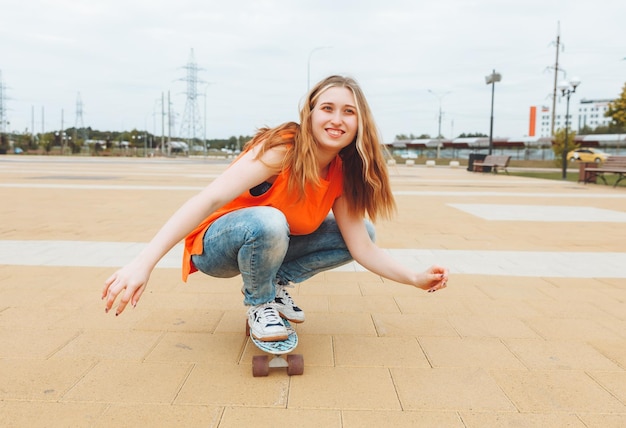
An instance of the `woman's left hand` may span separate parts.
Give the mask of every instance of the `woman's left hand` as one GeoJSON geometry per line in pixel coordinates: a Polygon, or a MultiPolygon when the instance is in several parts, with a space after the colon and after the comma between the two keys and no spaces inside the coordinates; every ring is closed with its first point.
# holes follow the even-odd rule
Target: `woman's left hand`
{"type": "Polygon", "coordinates": [[[447,287],[448,277],[448,269],[436,265],[432,266],[423,273],[424,279],[417,285],[419,289],[420,288],[429,292],[433,292],[447,287]]]}

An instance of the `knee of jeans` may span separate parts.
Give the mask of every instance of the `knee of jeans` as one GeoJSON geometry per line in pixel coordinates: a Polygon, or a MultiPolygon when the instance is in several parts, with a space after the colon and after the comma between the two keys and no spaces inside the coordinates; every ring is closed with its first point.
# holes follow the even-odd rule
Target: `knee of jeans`
{"type": "Polygon", "coordinates": [[[260,228],[258,233],[262,234],[267,237],[272,237],[280,241],[283,240],[288,243],[289,232],[290,234],[289,227],[285,215],[278,209],[270,207],[257,207],[260,215],[258,217],[260,228]]]}
{"type": "Polygon", "coordinates": [[[366,229],[367,229],[368,234],[372,242],[376,242],[376,234],[375,227],[372,222],[368,220],[364,220],[366,229]]]}

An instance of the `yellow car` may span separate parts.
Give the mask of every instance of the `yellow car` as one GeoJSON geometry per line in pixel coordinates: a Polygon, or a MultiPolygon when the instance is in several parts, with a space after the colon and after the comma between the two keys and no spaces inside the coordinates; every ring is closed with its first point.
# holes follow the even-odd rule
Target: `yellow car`
{"type": "Polygon", "coordinates": [[[593,148],[580,148],[575,150],[571,151],[567,154],[567,160],[573,162],[577,161],[584,162],[594,162],[596,163],[605,162],[609,155],[597,149],[593,148]]]}

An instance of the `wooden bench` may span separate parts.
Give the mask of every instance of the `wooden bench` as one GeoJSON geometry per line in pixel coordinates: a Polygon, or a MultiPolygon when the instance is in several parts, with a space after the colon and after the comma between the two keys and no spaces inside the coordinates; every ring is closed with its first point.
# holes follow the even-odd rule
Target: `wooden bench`
{"type": "Polygon", "coordinates": [[[596,167],[586,167],[583,182],[587,183],[594,180],[595,178],[599,177],[607,184],[604,174],[610,173],[619,175],[613,187],[616,187],[620,181],[626,178],[626,156],[609,156],[605,162],[596,167]]]}
{"type": "Polygon", "coordinates": [[[512,156],[500,155],[489,155],[482,161],[474,161],[473,166],[473,170],[477,172],[484,172],[484,167],[491,167],[491,171],[494,173],[498,173],[498,168],[502,169],[508,174],[507,167],[512,156]]]}

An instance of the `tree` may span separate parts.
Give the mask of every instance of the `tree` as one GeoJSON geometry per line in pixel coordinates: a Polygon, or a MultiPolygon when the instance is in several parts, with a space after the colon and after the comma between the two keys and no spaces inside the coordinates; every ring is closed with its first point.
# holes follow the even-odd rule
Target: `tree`
{"type": "MultiPolygon", "coordinates": [[[[563,164],[562,157],[564,148],[565,138],[565,128],[559,128],[555,133],[552,148],[555,156],[554,161],[555,165],[562,168],[563,164]]],[[[575,141],[576,132],[570,129],[567,136],[568,144],[567,143],[568,152],[576,149],[580,146],[575,141]]]]}
{"type": "Polygon", "coordinates": [[[409,135],[403,134],[399,134],[395,136],[395,141],[403,141],[421,139],[429,139],[431,138],[429,134],[422,134],[418,136],[412,133],[409,135]]]}
{"type": "Polygon", "coordinates": [[[608,108],[605,113],[605,117],[610,117],[613,123],[623,130],[626,126],[626,82],[622,89],[621,96],[609,104],[608,108]]]}
{"type": "Polygon", "coordinates": [[[0,134],[0,154],[6,154],[8,151],[9,147],[9,143],[7,135],[3,134],[0,134]]]}
{"type": "Polygon", "coordinates": [[[477,132],[475,133],[463,133],[459,135],[459,138],[484,138],[489,136],[483,133],[477,132]]]}

